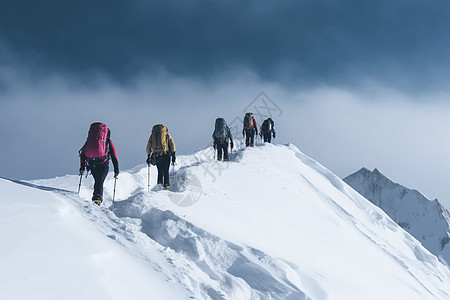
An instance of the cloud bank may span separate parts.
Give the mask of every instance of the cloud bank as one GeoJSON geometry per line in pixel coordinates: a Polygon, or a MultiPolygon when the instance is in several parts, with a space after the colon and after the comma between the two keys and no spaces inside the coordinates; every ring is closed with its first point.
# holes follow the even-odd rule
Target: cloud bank
{"type": "Polygon", "coordinates": [[[144,74],[166,72],[180,76],[205,80],[217,79],[223,72],[239,68],[250,70],[264,81],[277,81],[288,87],[308,86],[317,84],[354,86],[369,80],[414,92],[444,88],[450,60],[448,31],[450,23],[447,13],[450,2],[441,0],[431,2],[374,0],[364,1],[344,0],[296,1],[290,0],[277,3],[252,0],[236,1],[209,1],[203,0],[186,3],[181,1],[113,1],[7,0],[0,3],[0,55],[34,71],[36,75],[58,73],[77,77],[88,82],[99,73],[120,84],[129,84],[144,74]]]}

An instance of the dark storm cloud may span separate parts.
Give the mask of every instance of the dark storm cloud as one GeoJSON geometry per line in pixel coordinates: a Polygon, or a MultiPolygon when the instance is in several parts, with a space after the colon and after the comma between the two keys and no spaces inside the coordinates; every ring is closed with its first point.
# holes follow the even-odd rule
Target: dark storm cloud
{"type": "Polygon", "coordinates": [[[288,85],[302,83],[340,84],[368,79],[408,87],[420,85],[425,88],[439,84],[446,75],[450,59],[449,18],[450,2],[442,0],[432,1],[349,0],[265,1],[250,0],[230,1],[167,1],[81,0],[73,1],[51,0],[3,0],[0,4],[0,54],[13,53],[14,62],[31,67],[37,74],[58,72],[83,78],[96,74],[104,74],[119,82],[126,82],[143,73],[165,71],[182,76],[209,78],[235,67],[244,67],[254,72],[264,80],[278,80],[288,85]]]}

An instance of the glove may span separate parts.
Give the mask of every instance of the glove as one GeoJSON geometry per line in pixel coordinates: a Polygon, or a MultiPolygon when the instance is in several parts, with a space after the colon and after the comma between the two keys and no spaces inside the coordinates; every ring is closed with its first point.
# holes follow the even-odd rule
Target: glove
{"type": "Polygon", "coordinates": [[[80,168],[79,171],[79,175],[83,175],[85,170],[83,169],[85,168],[80,168]]]}
{"type": "Polygon", "coordinates": [[[117,171],[114,171],[114,178],[117,179],[119,174],[119,173],[118,169],[117,171]]]}
{"type": "Polygon", "coordinates": [[[277,137],[276,136],[276,132],[273,132],[273,138],[277,137]]]}
{"type": "Polygon", "coordinates": [[[233,142],[230,143],[231,149],[232,150],[234,146],[233,142]]]}
{"type": "Polygon", "coordinates": [[[213,144],[213,149],[216,150],[216,143],[213,144]]]}
{"type": "Polygon", "coordinates": [[[260,135],[260,137],[261,139],[263,135],[261,131],[259,135],[260,135]]]}
{"type": "Polygon", "coordinates": [[[172,155],[172,164],[175,164],[176,160],[175,152],[173,152],[172,155]]]}
{"type": "Polygon", "coordinates": [[[149,154],[146,160],[147,165],[150,165],[151,163],[151,159],[149,154]]]}
{"type": "Polygon", "coordinates": [[[259,130],[255,129],[256,133],[256,135],[258,135],[258,131],[259,130]]]}

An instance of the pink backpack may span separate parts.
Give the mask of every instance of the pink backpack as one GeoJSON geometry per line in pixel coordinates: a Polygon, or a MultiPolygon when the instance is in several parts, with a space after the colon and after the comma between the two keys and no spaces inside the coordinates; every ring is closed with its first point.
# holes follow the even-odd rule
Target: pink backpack
{"type": "Polygon", "coordinates": [[[108,129],[106,125],[102,123],[96,122],[98,123],[92,123],[90,127],[87,140],[85,146],[84,150],[84,154],[88,160],[94,160],[107,159],[108,154],[109,150],[108,143],[108,129]]]}

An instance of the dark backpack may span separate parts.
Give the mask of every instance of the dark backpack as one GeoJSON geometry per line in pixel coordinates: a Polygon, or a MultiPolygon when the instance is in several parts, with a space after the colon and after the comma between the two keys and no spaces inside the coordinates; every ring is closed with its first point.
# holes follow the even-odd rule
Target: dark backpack
{"type": "Polygon", "coordinates": [[[98,123],[92,123],[89,130],[87,140],[83,148],[81,153],[89,160],[100,161],[104,161],[108,159],[109,149],[109,140],[110,132],[106,125],[102,123],[96,122],[98,123]]]}
{"type": "Polygon", "coordinates": [[[253,119],[253,113],[246,113],[244,119],[243,124],[244,122],[244,129],[252,129],[254,126],[253,121],[254,117],[253,119]]]}
{"type": "Polygon", "coordinates": [[[226,140],[228,137],[228,127],[225,120],[222,118],[217,118],[215,122],[215,129],[213,134],[213,138],[215,139],[219,139],[226,140]]]}
{"type": "Polygon", "coordinates": [[[265,120],[262,125],[262,131],[265,132],[271,132],[273,129],[274,122],[273,121],[271,118],[269,118],[265,120]]]}

